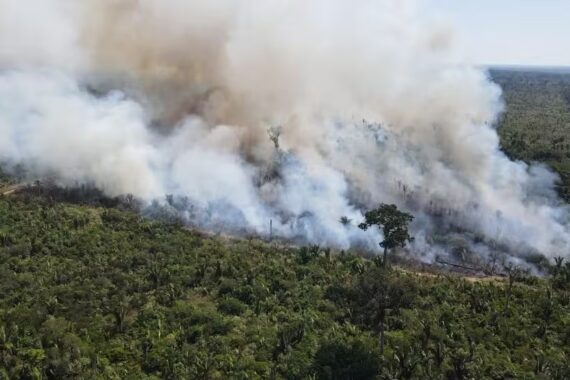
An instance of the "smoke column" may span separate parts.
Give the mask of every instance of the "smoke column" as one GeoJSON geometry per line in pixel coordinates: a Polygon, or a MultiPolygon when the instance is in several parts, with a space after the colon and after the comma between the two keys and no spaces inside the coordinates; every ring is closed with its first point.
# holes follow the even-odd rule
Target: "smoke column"
{"type": "Polygon", "coordinates": [[[454,58],[453,34],[447,26],[422,16],[421,6],[413,1],[391,0],[191,0],[0,0],[0,160],[6,165],[23,165],[32,178],[54,178],[62,185],[93,184],[112,196],[130,193],[150,203],[156,199],[198,227],[267,235],[271,218],[274,234],[286,238],[344,248],[362,246],[376,249],[381,233],[360,231],[357,227],[365,210],[381,203],[394,203],[415,215],[413,252],[427,260],[449,251],[452,239],[460,239],[483,258],[499,250],[513,257],[535,251],[550,257],[567,254],[569,246],[568,211],[553,192],[556,176],[544,167],[511,161],[501,152],[494,123],[502,108],[500,90],[481,69],[450,63],[454,58]],[[338,223],[342,215],[352,220],[351,226],[338,223]],[[174,202],[164,202],[166,194],[173,195],[174,202]]]}

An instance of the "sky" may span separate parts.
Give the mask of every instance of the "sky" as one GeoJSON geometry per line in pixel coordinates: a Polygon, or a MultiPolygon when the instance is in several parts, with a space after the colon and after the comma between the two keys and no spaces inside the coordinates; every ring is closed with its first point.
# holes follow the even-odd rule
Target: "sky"
{"type": "Polygon", "coordinates": [[[425,6],[439,18],[451,23],[456,32],[455,44],[462,54],[470,62],[483,65],[518,65],[549,66],[570,66],[570,0],[425,0],[425,6]]]}

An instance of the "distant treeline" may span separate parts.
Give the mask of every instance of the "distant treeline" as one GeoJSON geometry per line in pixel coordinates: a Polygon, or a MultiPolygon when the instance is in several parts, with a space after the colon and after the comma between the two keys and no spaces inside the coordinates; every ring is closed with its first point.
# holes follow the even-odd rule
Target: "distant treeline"
{"type": "Polygon", "coordinates": [[[561,181],[558,187],[560,193],[566,200],[570,200],[570,72],[562,70],[532,71],[500,69],[502,70],[491,70],[491,75],[494,81],[502,86],[506,109],[499,122],[499,131],[502,147],[507,154],[513,158],[530,162],[534,161],[543,162],[551,166],[561,177],[561,181]]]}

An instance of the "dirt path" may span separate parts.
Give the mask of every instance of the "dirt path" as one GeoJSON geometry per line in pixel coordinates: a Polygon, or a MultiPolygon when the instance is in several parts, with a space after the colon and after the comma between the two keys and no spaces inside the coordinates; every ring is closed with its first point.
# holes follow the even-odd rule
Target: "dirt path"
{"type": "Polygon", "coordinates": [[[0,195],[3,196],[11,195],[12,194],[24,187],[27,185],[25,184],[13,184],[15,185],[3,186],[5,187],[0,187],[0,195]]]}
{"type": "Polygon", "coordinates": [[[473,275],[436,268],[432,270],[425,270],[410,268],[406,268],[400,266],[396,268],[401,271],[415,276],[428,278],[433,279],[456,278],[464,280],[470,283],[490,283],[501,284],[505,282],[505,277],[494,275],[473,275]]]}

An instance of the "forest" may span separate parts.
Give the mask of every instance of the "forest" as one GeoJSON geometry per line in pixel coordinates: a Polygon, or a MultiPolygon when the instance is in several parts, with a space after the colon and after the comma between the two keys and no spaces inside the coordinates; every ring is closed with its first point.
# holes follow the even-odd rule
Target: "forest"
{"type": "MultiPolygon", "coordinates": [[[[466,379],[570,379],[570,261],[559,258],[549,264],[543,277],[535,277],[515,268],[507,268],[505,277],[470,277],[440,270],[421,270],[414,266],[384,262],[356,251],[339,251],[317,246],[294,246],[278,241],[263,241],[254,237],[240,239],[190,230],[178,222],[145,218],[137,212],[132,198],[110,199],[94,189],[47,189],[37,184],[0,197],[0,379],[466,379]]],[[[567,197],[570,193],[570,141],[564,140],[570,126],[570,98],[563,90],[570,88],[570,77],[552,74],[494,71],[493,78],[503,86],[508,107],[498,126],[505,151],[516,159],[547,162],[561,174],[560,192],[567,197]]],[[[15,180],[0,172],[0,190],[5,189],[15,180]]]]}
{"type": "Polygon", "coordinates": [[[548,278],[536,278],[514,271],[506,278],[486,280],[441,273],[420,273],[395,265],[386,267],[352,252],[335,252],[323,247],[292,247],[255,240],[203,235],[177,224],[146,220],[123,206],[106,207],[58,201],[32,189],[0,199],[0,379],[448,379],[568,379],[570,374],[570,263],[559,260],[551,266],[548,278]]]}
{"type": "Polygon", "coordinates": [[[531,162],[544,162],[557,172],[561,178],[558,188],[560,194],[567,202],[570,198],[570,73],[563,70],[533,71],[496,69],[491,71],[491,76],[494,81],[501,86],[506,107],[500,119],[498,127],[502,148],[511,158],[531,162]]]}

